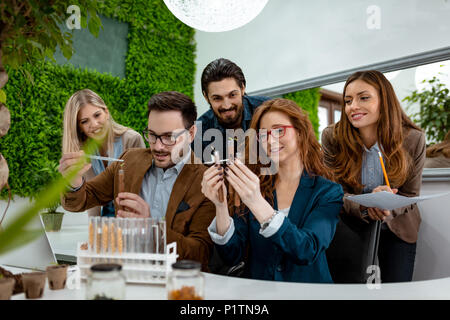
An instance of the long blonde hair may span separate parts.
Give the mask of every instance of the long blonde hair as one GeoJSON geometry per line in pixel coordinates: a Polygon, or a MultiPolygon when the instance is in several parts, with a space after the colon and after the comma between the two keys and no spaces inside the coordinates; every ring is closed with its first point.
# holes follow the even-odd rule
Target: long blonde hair
{"type": "MultiPolygon", "coordinates": [[[[74,93],[70,98],[66,104],[64,112],[63,127],[63,133],[62,152],[64,153],[80,151],[84,143],[87,139],[87,136],[78,128],[78,113],[82,107],[89,104],[100,108],[107,112],[108,112],[108,108],[100,96],[91,90],[87,89],[83,89],[74,93]]],[[[114,121],[110,113],[109,114],[109,119],[107,125],[106,147],[109,156],[113,156],[114,139],[130,129],[119,124],[114,121]]]]}

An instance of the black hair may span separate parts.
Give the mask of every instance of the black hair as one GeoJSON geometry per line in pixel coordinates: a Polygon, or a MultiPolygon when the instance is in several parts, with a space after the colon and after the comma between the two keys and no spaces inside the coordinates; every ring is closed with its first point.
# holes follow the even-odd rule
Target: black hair
{"type": "Polygon", "coordinates": [[[176,91],[164,91],[166,92],[157,93],[151,97],[148,103],[148,116],[152,110],[163,111],[171,111],[173,110],[181,112],[185,126],[186,128],[190,128],[194,123],[197,117],[197,108],[191,98],[186,95],[176,91]]]}
{"type": "Polygon", "coordinates": [[[223,58],[219,58],[209,63],[202,72],[201,81],[202,92],[208,93],[208,87],[209,83],[213,82],[220,81],[226,78],[234,78],[239,86],[241,88],[246,85],[245,77],[240,67],[233,62],[227,59],[223,58]]]}

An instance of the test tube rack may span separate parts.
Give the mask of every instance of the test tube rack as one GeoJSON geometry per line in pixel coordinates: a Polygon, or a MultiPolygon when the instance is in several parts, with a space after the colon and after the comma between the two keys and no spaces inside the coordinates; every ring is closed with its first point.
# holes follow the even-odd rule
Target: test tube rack
{"type": "Polygon", "coordinates": [[[90,268],[93,264],[104,263],[113,263],[122,265],[122,272],[128,283],[156,283],[165,284],[168,274],[171,270],[171,265],[176,262],[178,256],[176,252],[176,241],[166,245],[166,227],[165,220],[160,218],[130,218],[100,217],[89,217],[88,233],[89,237],[88,242],[78,244],[77,253],[77,263],[80,269],[82,279],[86,279],[90,272],[90,268]]]}
{"type": "Polygon", "coordinates": [[[118,253],[114,254],[110,253],[96,253],[82,248],[85,243],[78,243],[77,256],[77,264],[80,269],[82,279],[86,279],[90,273],[90,268],[93,264],[104,263],[116,263],[122,265],[122,271],[128,283],[161,284],[166,284],[168,274],[172,269],[172,264],[176,262],[178,256],[176,253],[176,241],[167,245],[165,253],[118,253]]]}

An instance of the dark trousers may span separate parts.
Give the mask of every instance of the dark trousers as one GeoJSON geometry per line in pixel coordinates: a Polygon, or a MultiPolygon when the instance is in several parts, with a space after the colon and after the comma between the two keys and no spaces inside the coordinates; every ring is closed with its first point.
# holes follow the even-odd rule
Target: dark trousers
{"type": "Polygon", "coordinates": [[[379,263],[381,274],[381,283],[396,282],[407,282],[412,280],[416,251],[416,243],[410,244],[398,238],[391,230],[382,228],[380,235],[378,254],[379,263]]]}

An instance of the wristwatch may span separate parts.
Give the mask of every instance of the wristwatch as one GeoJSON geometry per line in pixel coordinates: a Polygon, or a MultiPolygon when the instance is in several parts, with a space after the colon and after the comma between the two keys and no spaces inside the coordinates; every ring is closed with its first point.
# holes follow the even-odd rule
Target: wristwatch
{"type": "Polygon", "coordinates": [[[83,186],[85,182],[85,178],[83,175],[82,179],[82,183],[79,187],[73,188],[69,185],[68,184],[68,188],[67,186],[69,192],[75,192],[81,189],[82,185],[83,186]]]}
{"type": "Polygon", "coordinates": [[[276,215],[280,212],[276,210],[275,210],[270,218],[260,224],[261,230],[262,231],[264,231],[269,225],[275,216],[276,215]]]}

